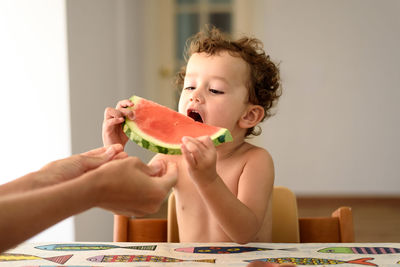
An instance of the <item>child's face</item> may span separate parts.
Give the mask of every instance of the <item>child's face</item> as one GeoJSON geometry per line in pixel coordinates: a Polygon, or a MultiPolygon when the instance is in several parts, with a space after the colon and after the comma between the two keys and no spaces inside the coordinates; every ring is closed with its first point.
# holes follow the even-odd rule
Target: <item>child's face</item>
{"type": "Polygon", "coordinates": [[[234,57],[226,52],[222,52],[213,56],[203,53],[196,53],[191,56],[187,64],[186,73],[183,90],[179,102],[179,112],[210,125],[227,128],[232,131],[238,127],[237,122],[246,110],[248,103],[248,90],[245,85],[249,75],[248,67],[245,61],[239,57],[234,57]]]}

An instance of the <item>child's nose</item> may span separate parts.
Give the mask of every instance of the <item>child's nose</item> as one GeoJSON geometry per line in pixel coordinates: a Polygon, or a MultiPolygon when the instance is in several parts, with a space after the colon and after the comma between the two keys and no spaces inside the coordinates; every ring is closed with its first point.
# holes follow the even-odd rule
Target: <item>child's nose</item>
{"type": "Polygon", "coordinates": [[[190,101],[195,102],[201,103],[205,100],[204,99],[200,91],[201,90],[195,90],[192,95],[190,99],[190,101]]]}

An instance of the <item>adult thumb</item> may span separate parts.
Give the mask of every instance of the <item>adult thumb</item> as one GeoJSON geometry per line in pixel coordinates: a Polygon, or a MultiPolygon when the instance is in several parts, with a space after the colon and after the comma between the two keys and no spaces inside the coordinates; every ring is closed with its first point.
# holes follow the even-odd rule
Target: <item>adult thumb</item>
{"type": "Polygon", "coordinates": [[[157,180],[169,189],[173,187],[176,184],[178,176],[178,171],[177,166],[175,162],[168,162],[167,167],[165,174],[158,179],[157,180]]]}

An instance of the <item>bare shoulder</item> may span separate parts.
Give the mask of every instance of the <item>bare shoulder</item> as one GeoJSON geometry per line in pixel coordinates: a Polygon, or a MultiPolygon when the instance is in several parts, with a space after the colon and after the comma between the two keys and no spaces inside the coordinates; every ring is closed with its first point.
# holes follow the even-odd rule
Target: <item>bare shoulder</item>
{"type": "Polygon", "coordinates": [[[242,178],[246,178],[242,181],[258,181],[255,183],[260,184],[261,181],[263,181],[267,184],[264,184],[269,188],[272,183],[273,183],[275,174],[275,170],[273,160],[270,154],[266,149],[247,143],[246,144],[245,152],[243,154],[244,159],[244,163],[242,175],[242,178]]]}
{"type": "Polygon", "coordinates": [[[242,156],[245,160],[239,182],[239,191],[238,195],[242,202],[245,203],[254,210],[259,210],[259,214],[265,214],[270,195],[271,194],[275,178],[275,173],[273,161],[271,155],[266,149],[250,144],[246,143],[245,151],[242,156]],[[260,203],[264,203],[266,205],[260,205],[260,203]]]}
{"type": "Polygon", "coordinates": [[[243,147],[243,151],[239,152],[242,153],[246,157],[246,161],[249,162],[263,162],[266,164],[273,164],[273,161],[271,156],[269,152],[265,149],[261,147],[256,146],[246,142],[243,147]]]}

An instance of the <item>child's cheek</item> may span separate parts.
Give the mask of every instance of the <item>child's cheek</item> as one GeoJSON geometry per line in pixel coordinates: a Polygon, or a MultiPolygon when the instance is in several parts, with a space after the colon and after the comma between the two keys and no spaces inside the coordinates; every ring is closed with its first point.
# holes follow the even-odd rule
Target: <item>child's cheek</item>
{"type": "Polygon", "coordinates": [[[183,100],[182,97],[179,101],[178,108],[178,112],[186,116],[187,115],[186,112],[185,105],[183,100]]]}

